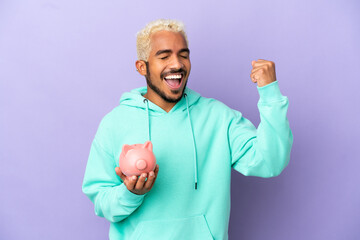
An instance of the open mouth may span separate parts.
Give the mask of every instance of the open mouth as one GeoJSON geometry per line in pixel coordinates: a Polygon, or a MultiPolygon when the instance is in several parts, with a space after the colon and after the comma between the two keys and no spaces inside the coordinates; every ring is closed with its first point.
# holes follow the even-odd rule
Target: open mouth
{"type": "Polygon", "coordinates": [[[181,87],[184,75],[183,73],[171,73],[164,77],[164,79],[169,88],[173,90],[177,90],[181,87]]]}

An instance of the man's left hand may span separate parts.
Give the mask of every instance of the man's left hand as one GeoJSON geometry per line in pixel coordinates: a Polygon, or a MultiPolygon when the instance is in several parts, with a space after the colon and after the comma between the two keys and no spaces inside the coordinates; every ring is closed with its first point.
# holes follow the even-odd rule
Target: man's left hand
{"type": "Polygon", "coordinates": [[[252,81],[258,85],[260,87],[262,87],[266,85],[275,81],[276,81],[275,67],[275,63],[274,62],[261,59],[256,60],[258,61],[252,61],[252,66],[253,68],[250,76],[252,81]]]}

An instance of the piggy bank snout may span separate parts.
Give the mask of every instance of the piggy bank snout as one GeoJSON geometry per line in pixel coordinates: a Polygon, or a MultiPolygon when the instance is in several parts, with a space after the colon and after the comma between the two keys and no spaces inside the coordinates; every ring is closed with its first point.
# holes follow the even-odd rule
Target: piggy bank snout
{"type": "Polygon", "coordinates": [[[136,161],[136,168],[139,170],[143,170],[147,168],[147,162],[145,160],[141,159],[140,159],[136,161]]]}

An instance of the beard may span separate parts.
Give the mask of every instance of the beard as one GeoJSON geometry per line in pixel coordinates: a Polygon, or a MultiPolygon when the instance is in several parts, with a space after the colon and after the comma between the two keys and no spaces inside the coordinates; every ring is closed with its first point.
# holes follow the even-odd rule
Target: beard
{"type": "MultiPolygon", "coordinates": [[[[187,81],[186,81],[180,97],[174,98],[169,97],[159,88],[152,83],[149,68],[149,63],[145,61],[147,69],[147,73],[145,77],[146,79],[147,84],[150,88],[151,89],[165,101],[171,103],[176,103],[181,100],[182,97],[184,93],[187,83],[187,81]]],[[[174,94],[177,94],[181,91],[179,90],[172,90],[170,91],[174,94]]],[[[185,72],[182,76],[186,76],[186,72],[183,70],[179,70],[181,71],[180,72],[185,72]]],[[[175,73],[179,72],[179,71],[175,71],[173,72],[170,73],[175,73]]],[[[161,78],[162,79],[163,79],[162,75],[161,78]]],[[[185,81],[185,79],[182,80],[185,81]]]]}

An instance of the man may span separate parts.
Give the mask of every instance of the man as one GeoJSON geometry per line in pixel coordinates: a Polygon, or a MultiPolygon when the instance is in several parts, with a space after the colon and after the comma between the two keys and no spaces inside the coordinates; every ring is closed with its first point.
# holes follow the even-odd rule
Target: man
{"type": "Polygon", "coordinates": [[[231,109],[217,100],[205,98],[186,87],[191,68],[190,55],[187,39],[182,23],[170,20],[158,20],[150,23],[138,33],[137,42],[138,59],[136,63],[136,70],[146,78],[147,86],[123,94],[118,107],[104,117],[93,141],[83,183],[83,191],[95,205],[95,213],[111,222],[109,235],[110,239],[228,239],[228,226],[230,210],[230,184],[232,168],[247,176],[271,177],[279,175],[288,163],[293,139],[286,115],[289,100],[281,94],[275,76],[274,62],[263,60],[252,61],[251,80],[256,83],[260,96],[258,104],[261,118],[261,122],[257,129],[237,111],[231,109]],[[158,165],[154,171],[137,176],[124,176],[119,166],[118,161],[123,144],[143,143],[147,140],[151,140],[158,165]]]}

